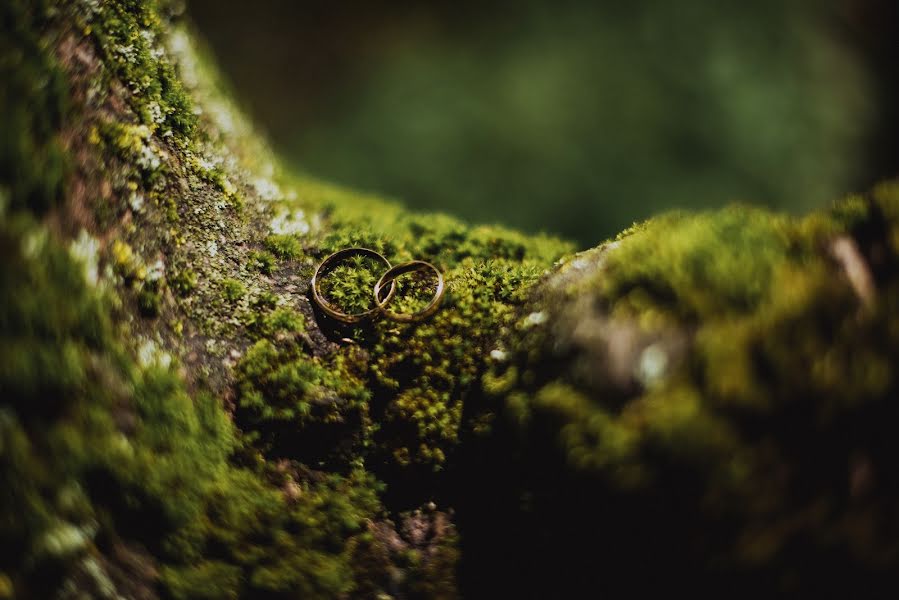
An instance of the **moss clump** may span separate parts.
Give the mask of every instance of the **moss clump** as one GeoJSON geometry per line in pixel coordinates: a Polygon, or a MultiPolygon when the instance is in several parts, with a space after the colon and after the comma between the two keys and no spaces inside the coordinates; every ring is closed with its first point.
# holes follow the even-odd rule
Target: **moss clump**
{"type": "Polygon", "coordinates": [[[307,355],[301,338],[289,330],[303,325],[288,313],[278,313],[263,322],[263,330],[284,332],[276,344],[264,338],[249,348],[238,366],[238,404],[240,421],[246,429],[256,432],[264,448],[277,456],[289,456],[310,464],[317,464],[321,461],[351,460],[361,440],[363,424],[366,418],[370,394],[359,374],[351,372],[346,363],[356,361],[351,349],[325,360],[307,355]]]}
{"type": "Polygon", "coordinates": [[[276,263],[276,257],[269,252],[265,251],[252,251],[249,256],[249,267],[266,275],[271,275],[275,269],[276,263]]]}
{"type": "Polygon", "coordinates": [[[186,297],[190,295],[197,286],[198,278],[197,273],[187,267],[176,272],[170,280],[170,284],[173,290],[181,297],[186,297]]]}
{"type": "Polygon", "coordinates": [[[354,255],[336,266],[321,279],[320,289],[325,299],[349,314],[358,314],[369,310],[374,307],[373,289],[380,276],[387,268],[383,263],[361,255],[354,255]]]}
{"type": "Polygon", "coordinates": [[[384,408],[380,438],[400,464],[421,463],[440,467],[458,441],[465,398],[493,347],[496,334],[514,323],[515,307],[523,301],[526,289],[535,282],[542,271],[538,263],[497,260],[480,263],[466,258],[444,275],[450,283],[443,305],[431,319],[419,325],[398,326],[390,322],[381,322],[376,325],[378,336],[373,347],[371,372],[383,396],[391,398],[384,408]]]}
{"type": "MultiPolygon", "coordinates": [[[[868,475],[889,471],[891,431],[882,424],[898,417],[892,398],[899,388],[895,356],[899,355],[899,289],[897,285],[899,188],[887,185],[865,199],[853,198],[831,211],[799,220],[739,207],[705,215],[663,217],[636,228],[605,248],[570,261],[546,282],[506,345],[517,350],[485,378],[485,393],[498,399],[511,419],[501,421],[478,456],[501,451],[529,466],[529,473],[502,461],[483,466],[487,495],[497,491],[497,503],[514,502],[509,493],[529,500],[510,520],[509,527],[525,527],[560,514],[579,514],[601,504],[612,511],[570,528],[561,525],[541,544],[543,548],[570,548],[574,538],[602,536],[605,547],[590,559],[606,566],[597,577],[612,589],[633,587],[632,566],[650,545],[657,556],[656,574],[713,591],[738,581],[748,589],[816,588],[819,582],[836,589],[862,578],[885,583],[896,555],[891,533],[868,535],[875,523],[885,523],[884,505],[871,505],[868,475]],[[836,239],[854,240],[854,269],[865,269],[877,288],[875,299],[848,273],[830,250],[836,239]],[[486,478],[496,469],[511,469],[520,480],[512,491],[498,492],[486,478]],[[601,373],[624,360],[628,370],[618,378],[601,373]],[[551,313],[543,326],[528,321],[537,309],[551,313]],[[688,536],[696,540],[688,549],[676,541],[688,536]]],[[[586,573],[589,565],[569,551],[551,555],[525,542],[509,562],[535,560],[551,572],[586,573]]],[[[522,589],[557,590],[558,578],[538,575],[521,582],[522,589]]],[[[499,506],[490,501],[472,512],[485,517],[499,506]]],[[[477,536],[470,543],[491,543],[477,536]]]]}
{"type": "Polygon", "coordinates": [[[273,254],[282,260],[295,259],[301,256],[303,252],[300,242],[295,235],[288,234],[271,234],[265,240],[266,248],[273,254]]]}
{"type": "Polygon", "coordinates": [[[733,207],[712,215],[669,215],[660,217],[619,236],[620,246],[610,253],[605,267],[597,280],[582,281],[579,285],[600,287],[602,298],[616,303],[616,309],[636,313],[647,311],[674,312],[677,318],[696,321],[711,313],[753,311],[767,295],[774,269],[792,254],[800,252],[799,241],[792,236],[789,218],[774,215],[758,209],[733,207]]]}
{"type": "Polygon", "coordinates": [[[134,170],[134,179],[140,181],[149,188],[162,183],[167,167],[161,150],[153,135],[153,130],[147,125],[108,120],[103,122],[99,128],[101,139],[114,154],[125,164],[131,166],[134,170]]]}
{"type": "Polygon", "coordinates": [[[271,311],[263,316],[261,320],[259,332],[262,336],[269,338],[280,337],[284,335],[295,335],[304,333],[306,329],[305,318],[302,314],[290,308],[285,307],[281,307],[271,311]]]}
{"type": "Polygon", "coordinates": [[[314,481],[298,481],[288,474],[280,474],[281,483],[289,489],[293,500],[285,501],[284,492],[272,488],[246,473],[238,472],[220,480],[209,491],[205,507],[208,521],[188,524],[171,542],[186,559],[183,564],[166,566],[162,572],[162,583],[174,598],[222,597],[208,594],[217,589],[226,597],[282,598],[287,597],[330,598],[352,592],[354,584],[349,552],[353,537],[363,531],[364,519],[378,508],[373,481],[358,473],[346,478],[327,476],[314,481]],[[220,560],[210,560],[204,556],[208,547],[220,548],[220,560]]]}
{"type": "MultiPolygon", "coordinates": [[[[360,246],[375,249],[394,263],[404,260],[425,259],[443,271],[448,288],[442,306],[434,316],[420,324],[400,325],[384,319],[352,329],[350,336],[368,352],[367,368],[376,428],[374,433],[376,461],[404,466],[415,465],[441,470],[458,442],[465,399],[484,366],[499,334],[514,323],[515,309],[526,299],[528,289],[569,246],[552,238],[528,238],[501,228],[489,227],[469,228],[453,218],[440,215],[416,216],[395,212],[390,205],[378,204],[376,209],[354,197],[326,196],[332,204],[328,232],[316,243],[323,255],[343,248],[360,246]]],[[[384,267],[361,257],[337,266],[321,281],[325,296],[348,313],[360,312],[373,307],[372,288],[384,267]]],[[[410,313],[421,308],[432,297],[434,281],[430,276],[401,278],[391,309],[410,313]]]]}
{"type": "Polygon", "coordinates": [[[233,303],[243,297],[246,291],[242,283],[238,280],[229,278],[222,281],[221,283],[222,293],[224,297],[229,303],[233,303]]]}

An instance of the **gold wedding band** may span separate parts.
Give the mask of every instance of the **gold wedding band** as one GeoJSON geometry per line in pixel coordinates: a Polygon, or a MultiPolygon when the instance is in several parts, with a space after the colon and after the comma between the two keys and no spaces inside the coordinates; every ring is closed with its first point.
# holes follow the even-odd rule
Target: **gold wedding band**
{"type": "Polygon", "coordinates": [[[442,273],[433,264],[420,260],[414,260],[390,267],[383,275],[374,286],[374,297],[376,305],[387,318],[402,323],[409,323],[423,320],[434,314],[438,308],[445,291],[445,283],[442,273]],[[395,287],[395,279],[404,274],[423,270],[432,270],[437,278],[437,284],[434,296],[428,305],[421,310],[410,314],[396,313],[385,308],[391,299],[395,288],[391,287],[391,291],[383,301],[380,297],[382,288],[388,283],[395,287]]]}
{"type": "MultiPolygon", "coordinates": [[[[354,324],[374,316],[382,311],[382,307],[379,292],[375,296],[375,307],[364,312],[351,314],[339,310],[326,300],[319,289],[321,278],[329,272],[338,264],[340,260],[353,255],[360,255],[375,259],[387,265],[389,271],[391,264],[383,255],[371,249],[359,247],[353,247],[340,250],[326,257],[318,267],[311,281],[313,298],[323,312],[332,318],[343,323],[354,324]]],[[[396,290],[395,282],[391,279],[391,286],[383,302],[389,302],[396,290]]]]}

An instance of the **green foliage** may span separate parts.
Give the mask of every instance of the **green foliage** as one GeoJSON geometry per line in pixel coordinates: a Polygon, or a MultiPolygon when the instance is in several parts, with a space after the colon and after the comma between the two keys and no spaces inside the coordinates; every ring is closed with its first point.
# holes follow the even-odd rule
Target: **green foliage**
{"type": "Polygon", "coordinates": [[[699,0],[685,7],[661,0],[627,4],[582,0],[551,6],[544,0],[523,0],[510,13],[499,0],[455,6],[432,2],[413,11],[402,5],[360,9],[351,27],[332,6],[320,15],[341,34],[321,37],[320,54],[339,53],[343,60],[328,79],[294,79],[287,86],[277,69],[259,73],[274,43],[301,53],[321,21],[304,23],[302,6],[284,6],[280,14],[295,27],[277,27],[270,18],[208,0],[195,0],[189,5],[226,69],[296,167],[331,181],[400,198],[415,210],[446,210],[474,222],[499,222],[528,231],[553,231],[591,247],[634,222],[672,208],[707,209],[734,200],[757,202],[789,212],[807,211],[862,184],[873,167],[866,157],[869,140],[880,135],[878,112],[889,121],[893,106],[881,105],[864,48],[876,42],[835,35],[834,23],[850,27],[852,20],[838,0],[787,2],[760,0],[724,6],[711,0],[699,0]],[[230,39],[236,27],[248,42],[237,47],[230,39]],[[477,12],[477,26],[470,26],[472,10],[477,12]]]}

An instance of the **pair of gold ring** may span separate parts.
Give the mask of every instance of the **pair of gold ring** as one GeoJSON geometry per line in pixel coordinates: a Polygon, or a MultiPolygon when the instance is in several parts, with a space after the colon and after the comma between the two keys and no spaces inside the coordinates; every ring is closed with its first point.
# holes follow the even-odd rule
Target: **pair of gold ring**
{"type": "Polygon", "coordinates": [[[383,316],[396,322],[407,323],[422,321],[435,313],[443,297],[445,290],[444,278],[439,269],[430,263],[420,260],[413,260],[393,266],[383,255],[371,249],[359,247],[353,247],[338,251],[325,258],[316,270],[311,281],[313,298],[322,311],[331,318],[344,323],[353,324],[378,316],[383,316]],[[358,313],[347,313],[339,309],[325,299],[320,289],[322,278],[342,261],[353,256],[362,256],[372,258],[386,265],[387,269],[374,286],[373,293],[375,305],[372,309],[358,313]],[[413,313],[397,313],[387,308],[396,293],[396,279],[402,275],[418,271],[433,271],[437,282],[433,298],[424,308],[413,313]]]}

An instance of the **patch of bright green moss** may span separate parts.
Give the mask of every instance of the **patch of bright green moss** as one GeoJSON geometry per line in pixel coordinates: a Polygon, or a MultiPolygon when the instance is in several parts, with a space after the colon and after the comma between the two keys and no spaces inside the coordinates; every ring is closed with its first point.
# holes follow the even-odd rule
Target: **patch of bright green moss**
{"type": "Polygon", "coordinates": [[[197,120],[189,97],[185,92],[172,63],[166,59],[161,43],[164,21],[156,2],[116,2],[90,5],[86,15],[86,29],[94,39],[104,58],[104,62],[131,92],[129,96],[134,112],[139,116],[142,125],[152,130],[171,131],[179,140],[187,140],[194,133],[197,120]]]}
{"type": "Polygon", "coordinates": [[[288,234],[271,234],[265,240],[265,245],[270,252],[282,260],[299,258],[302,254],[302,247],[296,236],[288,234]]]}
{"type": "Polygon", "coordinates": [[[299,334],[304,332],[306,327],[303,315],[292,309],[283,307],[274,310],[264,316],[262,320],[262,326],[261,331],[262,335],[271,337],[280,333],[295,334],[299,334]]]}
{"type": "Polygon", "coordinates": [[[609,253],[606,265],[595,281],[583,281],[579,285],[600,287],[603,298],[614,299],[618,308],[636,313],[653,308],[687,319],[698,320],[709,314],[752,311],[767,297],[774,267],[788,258],[793,249],[788,219],[758,209],[733,207],[714,214],[683,215],[675,214],[658,216],[635,230],[622,234],[614,251],[609,253]]]}
{"type": "Polygon", "coordinates": [[[320,279],[320,289],[325,299],[345,312],[352,314],[358,314],[369,310],[374,307],[373,289],[380,276],[388,268],[385,264],[361,255],[355,255],[337,265],[320,279]]]}
{"type": "Polygon", "coordinates": [[[235,302],[244,296],[245,292],[243,284],[237,280],[228,278],[222,281],[221,285],[223,294],[225,298],[230,304],[235,302]]]}

